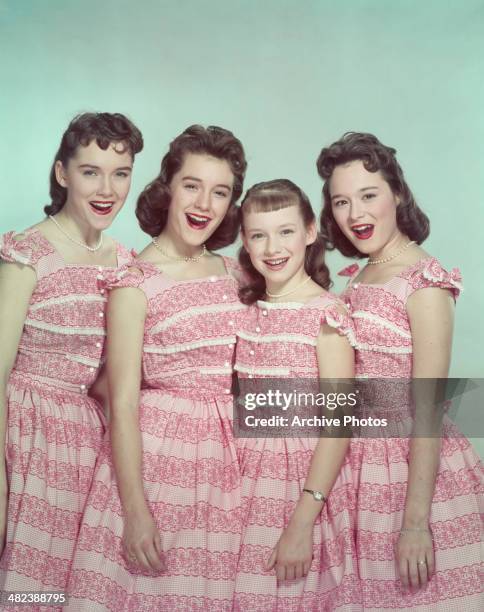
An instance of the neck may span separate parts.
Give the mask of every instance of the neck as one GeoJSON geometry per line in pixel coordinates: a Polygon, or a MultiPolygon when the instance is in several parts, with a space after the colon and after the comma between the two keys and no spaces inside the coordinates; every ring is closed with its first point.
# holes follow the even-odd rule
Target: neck
{"type": "Polygon", "coordinates": [[[174,257],[194,257],[199,256],[203,248],[203,244],[193,246],[182,242],[173,238],[169,233],[164,231],[159,234],[156,239],[164,250],[170,255],[174,257]]]}
{"type": "Polygon", "coordinates": [[[368,254],[370,259],[379,259],[384,258],[390,256],[400,249],[409,242],[409,238],[398,231],[382,248],[368,254]]]}
{"type": "Polygon", "coordinates": [[[270,302],[274,300],[283,299],[284,295],[279,298],[275,296],[279,294],[285,294],[292,297],[292,298],[297,297],[298,293],[297,291],[300,286],[302,291],[305,284],[311,282],[308,280],[310,277],[303,268],[301,271],[292,277],[285,283],[277,283],[266,281],[266,294],[270,302]],[[270,293],[275,297],[271,297],[270,293]]]}
{"type": "Polygon", "coordinates": [[[55,218],[65,231],[68,232],[71,237],[89,246],[94,247],[98,244],[101,236],[101,232],[93,227],[72,215],[66,210],[64,205],[64,208],[55,215],[55,218]]]}

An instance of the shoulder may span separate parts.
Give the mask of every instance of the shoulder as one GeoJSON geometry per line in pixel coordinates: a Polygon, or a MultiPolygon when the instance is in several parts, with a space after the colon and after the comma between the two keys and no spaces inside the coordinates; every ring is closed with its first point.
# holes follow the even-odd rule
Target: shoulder
{"type": "Polygon", "coordinates": [[[41,258],[52,253],[54,249],[38,229],[34,227],[21,232],[10,231],[0,236],[0,257],[4,262],[11,263],[18,263],[23,265],[27,265],[35,269],[36,265],[41,258]]]}

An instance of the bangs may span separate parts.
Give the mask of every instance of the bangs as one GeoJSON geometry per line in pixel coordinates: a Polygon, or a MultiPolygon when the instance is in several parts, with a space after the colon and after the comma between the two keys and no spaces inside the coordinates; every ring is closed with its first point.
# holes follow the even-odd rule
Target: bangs
{"type": "Polygon", "coordinates": [[[268,212],[281,210],[293,206],[299,205],[299,201],[297,197],[294,193],[281,193],[281,189],[266,189],[253,194],[246,198],[241,207],[243,213],[256,212],[268,212]]]}

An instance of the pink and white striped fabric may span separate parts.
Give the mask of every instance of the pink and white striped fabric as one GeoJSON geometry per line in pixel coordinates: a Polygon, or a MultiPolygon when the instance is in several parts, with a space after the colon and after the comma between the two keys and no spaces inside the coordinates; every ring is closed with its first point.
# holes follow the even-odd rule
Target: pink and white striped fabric
{"type": "Polygon", "coordinates": [[[240,477],[232,430],[232,382],[235,333],[240,315],[245,308],[237,299],[236,263],[225,257],[227,275],[175,282],[149,263],[136,262],[136,270],[126,269],[110,287],[137,287],[145,293],[148,302],[144,337],[139,418],[143,449],[143,479],[146,498],[160,533],[167,570],[157,575],[149,575],[128,564],[123,556],[121,546],[123,516],[108,446],[102,452],[82,523],[70,584],[70,610],[151,611],[202,611],[227,612],[231,610],[236,569],[240,544],[241,519],[240,477]]]}
{"type": "MultiPolygon", "coordinates": [[[[86,393],[95,379],[102,361],[105,333],[104,319],[106,298],[101,279],[114,270],[95,266],[65,264],[61,256],[38,230],[33,229],[17,235],[12,231],[0,237],[0,256],[3,261],[31,266],[37,274],[37,285],[32,295],[16,359],[7,387],[8,419],[6,442],[7,473],[9,489],[6,545],[0,563],[0,589],[8,591],[65,591],[80,522],[105,428],[100,407],[86,393]]],[[[118,263],[124,264],[132,259],[131,254],[118,244],[118,263]]]]}
{"type": "MultiPolygon", "coordinates": [[[[316,437],[240,438],[236,439],[242,478],[243,515],[244,519],[241,551],[237,571],[234,608],[237,612],[318,612],[339,610],[356,611],[361,610],[354,535],[355,486],[351,465],[345,460],[337,480],[314,526],[313,539],[313,561],[308,575],[302,579],[277,583],[275,570],[266,571],[264,567],[284,528],[288,523],[303,488],[313,453],[318,441],[316,437]]],[[[353,325],[339,299],[328,293],[306,303],[272,303],[260,301],[249,309],[238,332],[235,367],[240,378],[263,379],[269,377],[283,386],[285,380],[307,379],[304,390],[319,392],[319,375],[316,351],[316,342],[322,323],[334,327],[352,343],[354,339],[353,325]]]]}
{"type": "MultiPolygon", "coordinates": [[[[398,578],[394,554],[394,548],[402,523],[408,475],[409,439],[403,438],[353,439],[350,450],[351,459],[359,479],[356,512],[358,569],[362,584],[364,610],[411,610],[449,612],[457,610],[468,612],[484,609],[483,591],[482,520],[484,509],[483,466],[467,439],[444,417],[440,462],[430,518],[436,561],[436,573],[425,589],[412,593],[403,589],[398,578]]],[[[435,258],[430,257],[418,262],[384,284],[370,285],[352,282],[359,270],[355,264],[339,273],[353,277],[342,296],[351,311],[356,330],[356,359],[357,375],[361,378],[410,378],[412,373],[412,336],[406,308],[407,299],[415,291],[429,287],[448,289],[457,297],[461,288],[461,278],[458,269],[446,272],[435,258]]],[[[401,414],[404,419],[409,407],[402,405],[401,414]]]]}

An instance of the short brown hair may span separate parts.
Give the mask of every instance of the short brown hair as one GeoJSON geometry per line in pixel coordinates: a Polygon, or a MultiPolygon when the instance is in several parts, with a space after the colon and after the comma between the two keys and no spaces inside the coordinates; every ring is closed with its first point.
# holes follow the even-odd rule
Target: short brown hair
{"type": "Polygon", "coordinates": [[[62,209],[67,199],[67,189],[58,183],[55,172],[56,161],[61,161],[65,168],[79,146],[88,146],[94,139],[101,149],[106,150],[111,143],[123,143],[133,158],[143,149],[143,140],[141,132],[130,120],[120,113],[84,113],[73,118],[63,135],[50,172],[50,188],[51,204],[44,206],[44,212],[48,215],[54,215],[62,209]]]}
{"type": "Polygon", "coordinates": [[[247,165],[244,150],[240,141],[228,130],[214,126],[204,127],[200,125],[192,125],[179,135],[170,143],[169,150],[162,159],[160,173],[143,191],[138,198],[136,209],[136,213],[141,229],[151,236],[158,236],[166,225],[171,198],[170,184],[173,177],[182,167],[186,154],[190,153],[199,154],[205,154],[228,162],[234,177],[234,184],[229,208],[222,222],[206,242],[207,249],[214,250],[231,244],[237,236],[239,225],[239,215],[235,203],[241,195],[247,165]]]}
{"type": "Polygon", "coordinates": [[[321,215],[321,233],[325,239],[328,250],[336,249],[346,256],[353,257],[365,257],[344,235],[334,219],[331,203],[329,180],[336,166],[345,164],[357,160],[362,162],[367,171],[372,172],[380,171],[384,179],[389,185],[394,195],[398,196],[400,201],[396,213],[396,218],[398,229],[411,240],[420,244],[428,237],[430,230],[430,223],[428,218],[418,206],[410,189],[405,180],[403,171],[396,158],[396,150],[381,143],[374,135],[366,133],[348,132],[340,139],[328,147],[322,149],[317,161],[317,169],[319,174],[325,181],[323,188],[323,209],[321,215]]]}

